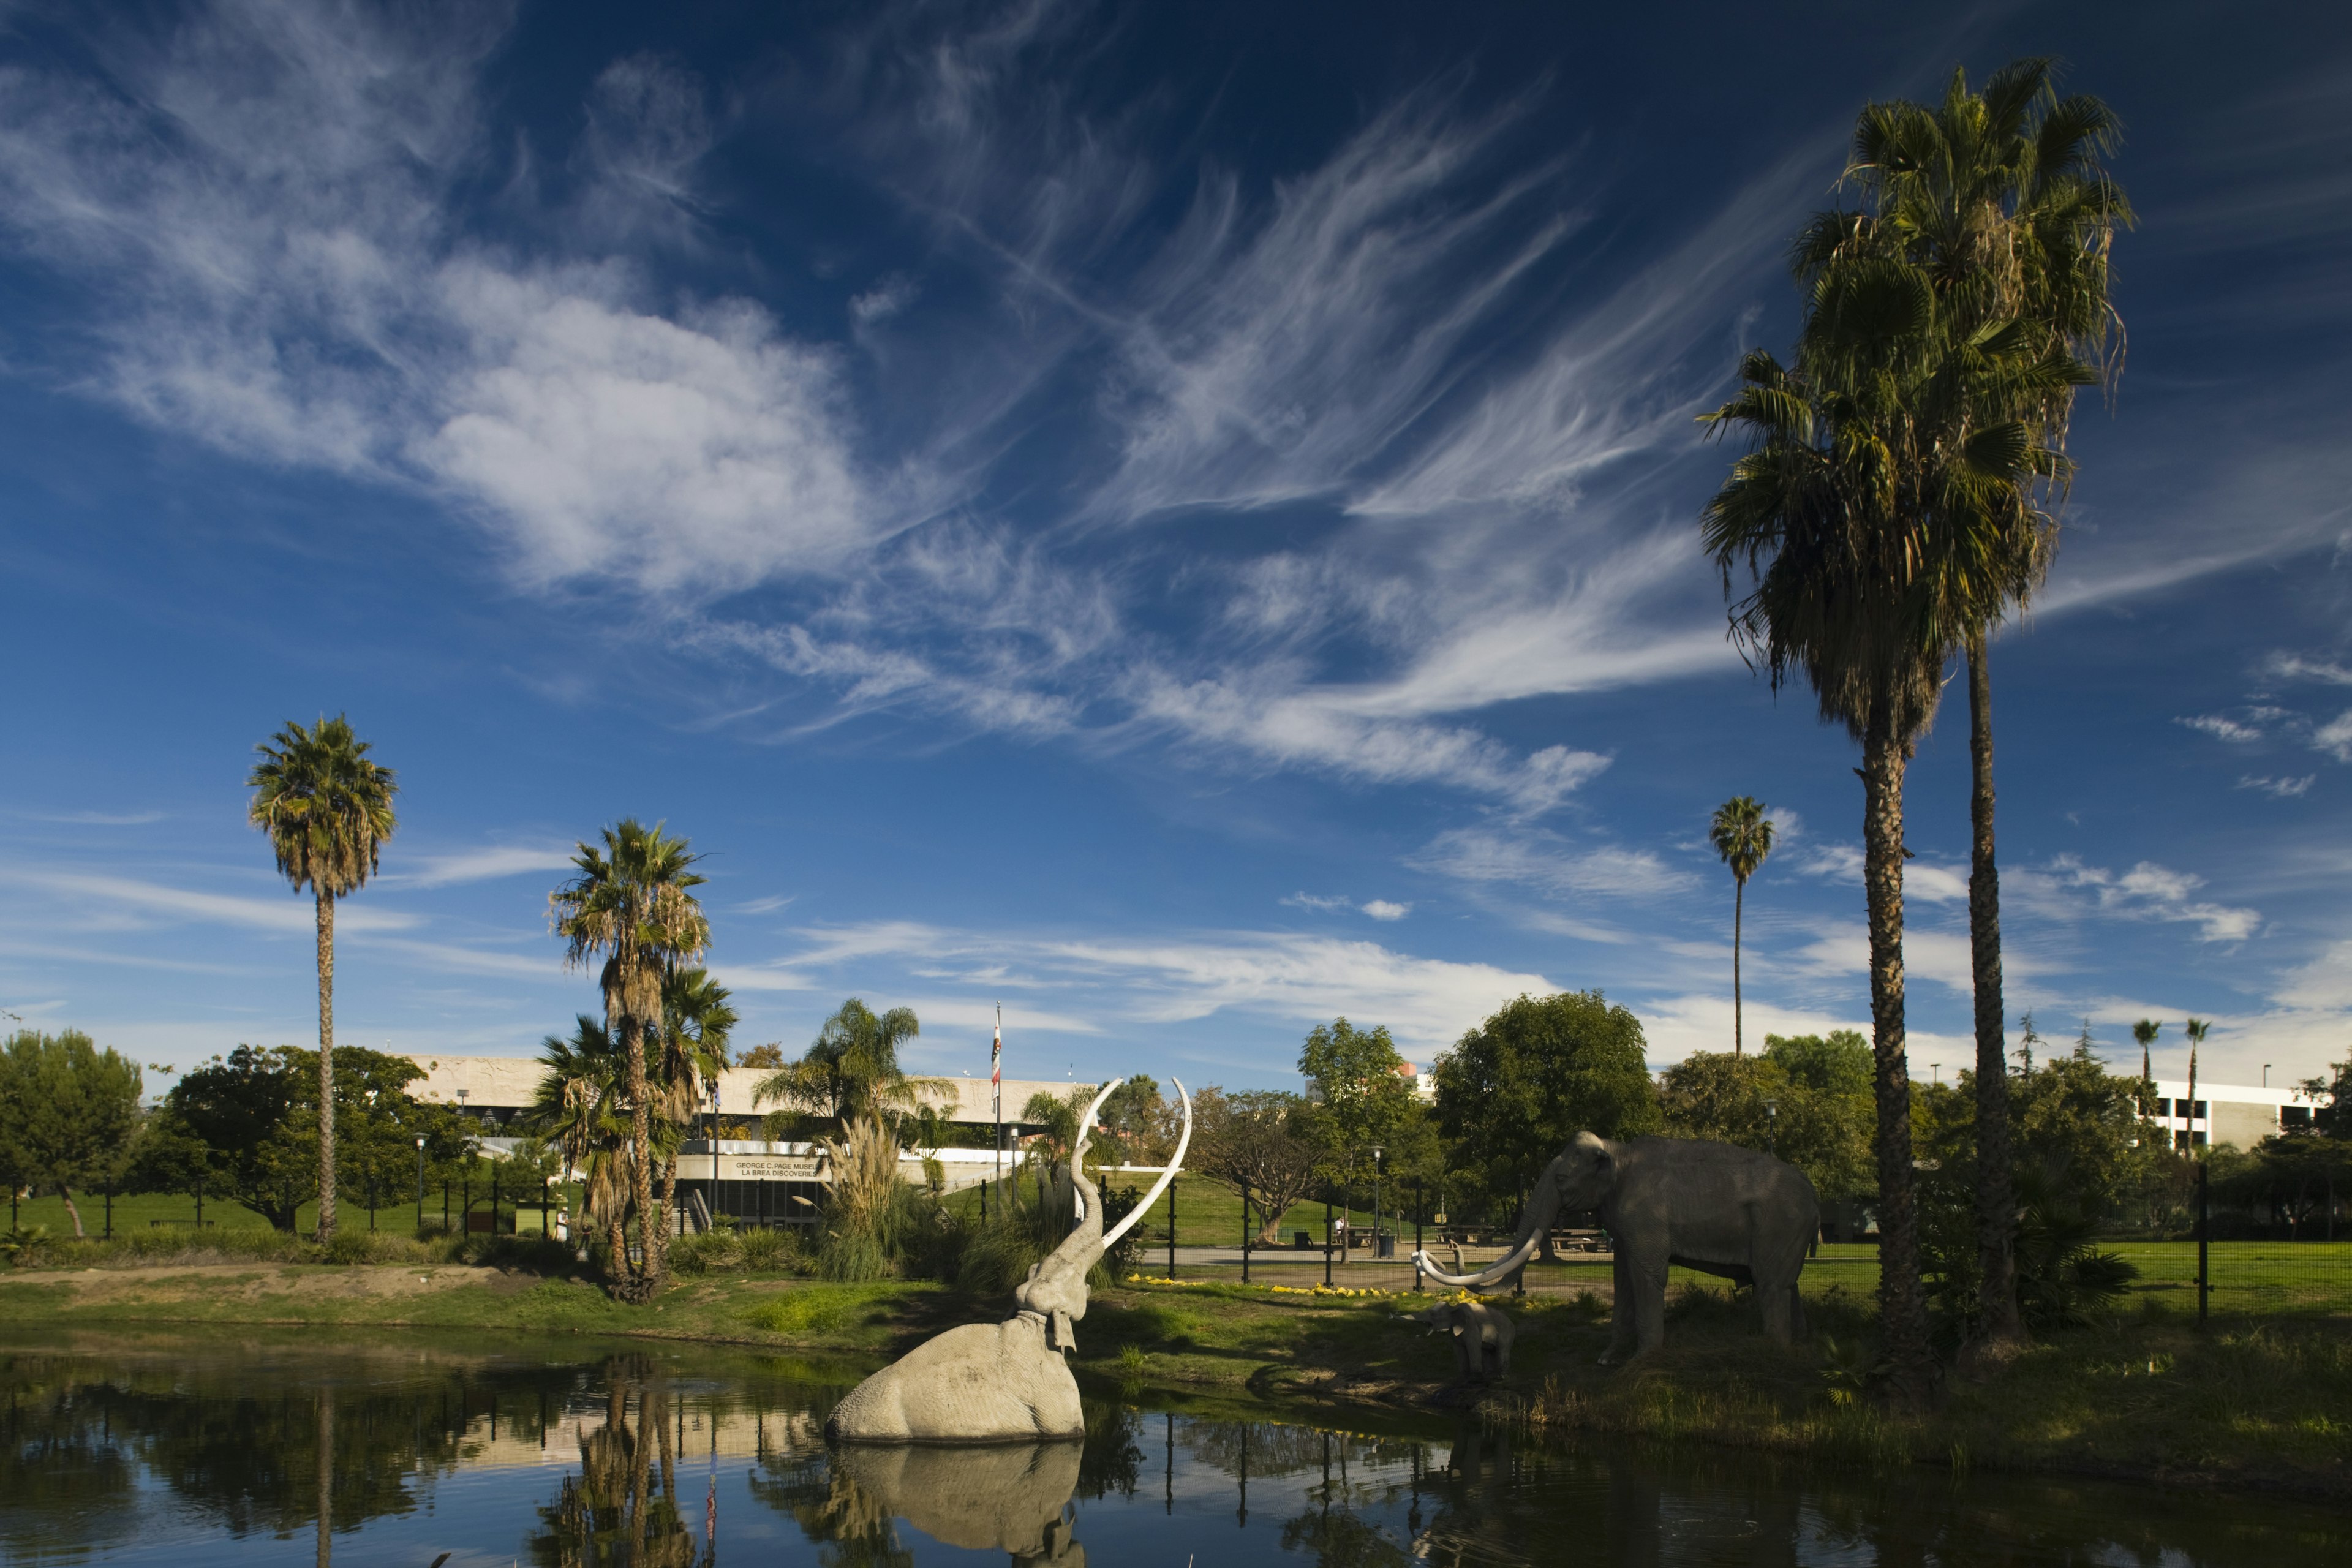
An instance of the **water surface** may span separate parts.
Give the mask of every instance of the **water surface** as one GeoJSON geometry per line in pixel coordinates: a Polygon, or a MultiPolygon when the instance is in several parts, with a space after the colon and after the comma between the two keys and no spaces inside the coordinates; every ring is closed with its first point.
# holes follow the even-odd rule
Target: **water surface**
{"type": "Polygon", "coordinates": [[[823,1419],[862,1370],[693,1348],[563,1342],[528,1347],[412,1335],[215,1337],[74,1334],[0,1345],[7,1427],[0,1461],[0,1563],[278,1563],[459,1568],[515,1564],[2260,1564],[2266,1568],[2352,1563],[2352,1521],[2303,1505],[2090,1483],[1910,1470],[1858,1478],[1727,1452],[1543,1447],[1413,1415],[1353,1419],[1350,1429],[1094,1399],[1086,1442],[999,1450],[827,1450],[823,1419]]]}

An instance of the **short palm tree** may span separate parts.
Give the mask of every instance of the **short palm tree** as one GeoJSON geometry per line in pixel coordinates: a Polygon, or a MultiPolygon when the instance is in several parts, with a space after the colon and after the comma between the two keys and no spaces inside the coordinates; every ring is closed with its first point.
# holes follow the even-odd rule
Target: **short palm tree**
{"type": "MultiPolygon", "coordinates": [[[[1996,71],[1976,93],[1957,69],[1940,103],[1874,102],[1859,117],[1847,177],[1865,191],[1864,211],[1821,214],[1800,244],[1801,266],[1821,267],[1834,258],[1898,257],[1916,266],[1933,291],[1947,336],[1959,340],[1994,330],[2023,333],[2023,352],[2048,362],[2080,361],[2075,375],[2029,377],[2006,389],[2006,408],[2051,454],[2062,453],[2074,392],[2081,383],[2106,379],[2120,364],[2110,353],[2109,253],[2115,227],[2132,221],[2127,200],[2100,167],[2118,132],[2116,115],[2095,97],[2055,98],[2052,61],[2026,58],[1996,71]]],[[[2016,1215],[2010,1145],[1987,643],[1988,629],[2027,599],[2044,579],[2056,542],[2055,512],[2028,506],[2031,526],[2007,531],[1995,541],[2007,556],[1984,562],[1978,591],[1990,594],[1962,620],[1970,714],[1972,858],[1969,891],[1977,1063],[1974,1076],[1982,1321],[1994,1340],[2021,1337],[2013,1257],[2016,1215]]]]}
{"type": "Polygon", "coordinates": [[[569,1173],[576,1173],[583,1184],[584,1221],[603,1226],[614,1257],[623,1257],[629,1197],[628,1175],[623,1156],[631,1131],[625,1102],[626,1059],[609,1030],[591,1017],[583,1014],[570,1040],[551,1035],[543,1039],[541,1060],[546,1069],[524,1120],[530,1130],[553,1141],[569,1173]]]}
{"type": "Polygon", "coordinates": [[[803,1057],[769,1075],[755,1087],[753,1101],[838,1121],[845,1131],[852,1121],[872,1114],[895,1121],[918,1110],[922,1093],[938,1086],[942,1080],[908,1078],[898,1060],[898,1049],[920,1032],[914,1010],[901,1005],[878,1015],[858,997],[851,997],[827,1020],[803,1057]]]}
{"type": "Polygon", "coordinates": [[[625,1159],[641,1256],[633,1262],[625,1247],[614,1254],[616,1292],[625,1300],[643,1301],[656,1292],[666,1268],[666,1209],[656,1209],[651,1177],[656,1158],[654,1096],[648,1074],[647,1052],[663,1027],[665,986],[709,946],[709,922],[690,889],[706,879],[689,869],[698,858],[684,839],[630,817],[604,831],[602,847],[581,843],[572,860],[576,875],[549,896],[551,923],[567,943],[566,963],[576,966],[600,956],[607,1028],[616,1034],[625,1064],[624,1085],[630,1132],[625,1159]]]}
{"type": "Polygon", "coordinates": [[[1773,847],[1774,826],[1762,804],[1748,796],[1732,797],[1717,809],[1711,821],[1710,840],[1735,878],[1735,934],[1734,955],[1735,1010],[1735,1057],[1744,1055],[1741,973],[1741,955],[1745,883],[1761,867],[1773,847]]]}
{"type": "Polygon", "coordinates": [[[730,1002],[730,992],[698,966],[675,973],[665,984],[660,1052],[657,1066],[648,1068],[659,1113],[657,1127],[670,1134],[666,1139],[656,1133],[664,1159],[663,1223],[674,1201],[679,1142],[728,1065],[730,1034],[740,1016],[730,1002]]]}
{"type": "Polygon", "coordinates": [[[380,850],[397,825],[393,803],[398,788],[393,772],[369,760],[370,745],[357,739],[344,715],[309,727],[289,721],[269,742],[256,747],[261,757],[247,780],[255,793],[249,809],[249,822],[268,834],[278,868],[297,892],[307,887],[315,894],[320,1046],[320,1208],[316,1237],[322,1243],[331,1238],[336,1226],[336,1168],[333,1080],[334,917],[336,901],[362,887],[378,868],[380,850]]]}

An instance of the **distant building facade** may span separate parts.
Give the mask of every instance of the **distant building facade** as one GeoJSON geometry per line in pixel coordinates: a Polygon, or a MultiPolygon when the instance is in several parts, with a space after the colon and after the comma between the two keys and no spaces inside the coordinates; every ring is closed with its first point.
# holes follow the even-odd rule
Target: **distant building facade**
{"type": "Polygon", "coordinates": [[[2300,1088],[2250,1086],[2199,1081],[2193,1104],[2187,1079],[2154,1079],[2155,1100],[2146,1118],[2175,1150],[2228,1145],[2250,1151],[2264,1138],[2313,1126],[2314,1112],[2326,1102],[2308,1097],[2300,1088]]]}

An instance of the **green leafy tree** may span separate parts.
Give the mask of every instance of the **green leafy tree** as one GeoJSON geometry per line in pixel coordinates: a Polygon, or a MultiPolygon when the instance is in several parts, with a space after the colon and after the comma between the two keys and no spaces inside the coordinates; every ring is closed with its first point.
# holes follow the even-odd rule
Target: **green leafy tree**
{"type": "Polygon", "coordinates": [[[53,1188],[63,1199],[77,1238],[85,1234],[73,1191],[114,1181],[127,1170],[141,1125],[141,1071],[138,1064],[108,1048],[98,1047],[88,1035],[69,1028],[55,1036],[26,1029],[12,1035],[0,1057],[0,1146],[26,1185],[53,1188]]]}
{"type": "Polygon", "coordinates": [[[206,1187],[259,1215],[278,1230],[292,1232],[299,1206],[319,1191],[315,1139],[305,1139],[292,1121],[295,1110],[309,1104],[305,1080],[317,1081],[310,1053],[289,1047],[265,1048],[241,1044],[225,1058],[217,1056],[182,1077],[166,1097],[162,1113],[173,1131],[196,1146],[206,1187]]]}
{"type": "Polygon", "coordinates": [[[1306,1037],[1297,1068],[1315,1087],[1300,1123],[1319,1147],[1326,1175],[1349,1184],[1373,1167],[1374,1151],[1398,1151],[1421,1110],[1411,1080],[1402,1075],[1405,1064],[1384,1025],[1361,1031],[1343,1016],[1316,1027],[1306,1037]]]}
{"type": "Polygon", "coordinates": [[[254,792],[248,820],[268,836],[279,870],[298,892],[309,887],[315,899],[320,1079],[316,1091],[320,1241],[331,1239],[336,1225],[332,1002],[335,904],[362,886],[377,868],[382,846],[397,825],[393,803],[398,788],[393,772],[368,759],[370,745],[357,739],[344,715],[307,728],[292,721],[257,750],[261,757],[247,781],[254,792]]]}
{"type": "Polygon", "coordinates": [[[1741,955],[1745,885],[1766,860],[1773,846],[1774,826],[1761,803],[1748,795],[1727,799],[1712,816],[1709,839],[1735,879],[1735,932],[1734,953],[1735,1008],[1735,1057],[1744,1054],[1742,1016],[1741,955]]]}
{"type": "Polygon", "coordinates": [[[554,930],[567,943],[566,963],[576,967],[600,956],[606,1028],[617,1037],[625,1066],[625,1094],[631,1135],[623,1151],[640,1244],[638,1258],[619,1247],[613,1260],[615,1293],[625,1300],[645,1301],[657,1292],[666,1273],[667,1201],[657,1209],[653,1197],[656,1100],[647,1061],[664,1025],[666,986],[676,974],[690,967],[709,942],[709,925],[691,889],[706,880],[690,869],[697,859],[686,840],[629,817],[603,832],[602,848],[581,842],[572,861],[577,873],[549,897],[554,930]]]}
{"type": "Polygon", "coordinates": [[[2313,1119],[2316,1131],[2331,1139],[2352,1141],[2352,1059],[2332,1065],[2332,1077],[2314,1077],[2299,1084],[2305,1098],[2315,1104],[2313,1119]]]}
{"type": "Polygon", "coordinates": [[[1766,1054],[1791,1080],[1816,1092],[1857,1097],[1867,1100],[1873,1092],[1873,1061],[1868,1041],[1856,1030],[1836,1030],[1825,1036],[1766,1036],[1766,1054]]]}
{"type": "Polygon", "coordinates": [[[1256,1240],[1268,1246],[1276,1243],[1282,1215],[1314,1189],[1322,1165],[1322,1151],[1304,1126],[1307,1103],[1298,1094],[1275,1090],[1226,1091],[1210,1086],[1196,1098],[1196,1134],[1187,1161],[1190,1168],[1239,1194],[1245,1190],[1260,1221],[1256,1240]]]}
{"type": "Polygon", "coordinates": [[[729,1063],[730,1030],[740,1019],[727,989],[700,967],[675,971],[664,983],[660,1051],[649,1072],[657,1105],[656,1141],[663,1161],[664,1210],[674,1203],[679,1147],[729,1063]]]}
{"type": "MultiPolygon", "coordinates": [[[[1866,1047],[1852,1036],[1863,1057],[1859,1085],[1841,1088],[1822,1084],[1809,1069],[1826,1064],[1822,1057],[1805,1058],[1801,1049],[1781,1053],[1780,1037],[1768,1037],[1768,1053],[1758,1059],[1723,1053],[1696,1053],[1661,1074],[1661,1102],[1666,1131],[1677,1136],[1708,1139],[1770,1152],[1804,1171],[1822,1197],[1855,1197],[1871,1190],[1870,1131],[1872,1113],[1866,1047]]],[[[1834,1062],[1840,1079],[1852,1074],[1853,1063],[1834,1062]]]]}
{"type": "Polygon", "coordinates": [[[1662,1123],[1656,1089],[1646,1066],[1644,1036],[1637,1017],[1595,991],[1515,998],[1469,1033],[1433,1064],[1436,1118],[1454,1167],[1482,1181],[1491,1194],[1518,1203],[1541,1171],[1578,1131],[1590,1130],[1605,1138],[1627,1138],[1656,1131],[1662,1123]]]}

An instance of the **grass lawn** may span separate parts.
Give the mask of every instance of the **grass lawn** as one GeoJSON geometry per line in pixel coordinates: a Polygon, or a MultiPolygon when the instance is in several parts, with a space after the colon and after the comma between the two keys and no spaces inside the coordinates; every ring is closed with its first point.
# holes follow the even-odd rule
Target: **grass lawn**
{"type": "MultiPolygon", "coordinates": [[[[196,1206],[193,1196],[143,1194],[119,1195],[112,1200],[112,1222],[116,1236],[168,1231],[195,1235],[196,1206]]],[[[17,1202],[19,1225],[46,1226],[54,1237],[70,1237],[73,1225],[63,1200],[53,1194],[17,1202]]],[[[234,1203],[208,1195],[202,1208],[205,1230],[262,1231],[269,1227],[265,1218],[234,1203]]],[[[407,1202],[376,1210],[374,1224],[382,1232],[414,1234],[417,1213],[412,1189],[407,1202]]],[[[98,1238],[104,1233],[107,1201],[103,1194],[76,1194],[75,1204],[88,1236],[98,1238]]],[[[520,1233],[540,1234],[540,1215],[536,1205],[517,1211],[510,1194],[504,1194],[502,1211],[515,1215],[520,1233]]],[[[368,1230],[371,1214],[363,1205],[353,1205],[346,1199],[339,1210],[339,1228],[368,1230]]],[[[428,1223],[438,1224],[444,1215],[438,1187],[430,1191],[424,1213],[428,1223]]],[[[299,1210],[298,1231],[307,1233],[316,1226],[317,1205],[312,1202],[299,1210]]],[[[475,1213],[488,1212],[488,1189],[484,1184],[474,1190],[475,1213]]],[[[465,1204],[463,1189],[452,1187],[448,1211],[453,1219],[465,1204]]]]}

